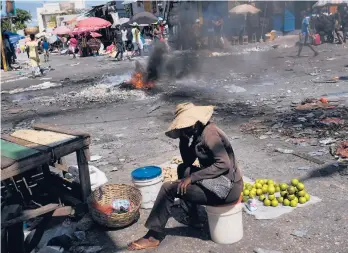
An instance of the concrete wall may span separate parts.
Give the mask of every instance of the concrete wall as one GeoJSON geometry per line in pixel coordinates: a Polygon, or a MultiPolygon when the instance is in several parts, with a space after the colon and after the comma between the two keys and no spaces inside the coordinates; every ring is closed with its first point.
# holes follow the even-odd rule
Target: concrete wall
{"type": "MultiPolygon", "coordinates": [[[[47,23],[52,16],[58,16],[63,12],[60,8],[59,1],[55,2],[43,3],[43,7],[37,8],[36,13],[37,11],[37,18],[40,32],[47,29],[47,23]]],[[[83,9],[86,7],[85,2],[85,0],[75,0],[70,2],[74,3],[75,7],[75,9],[83,9]]],[[[58,24],[60,22],[57,22],[57,26],[58,24]]]]}
{"type": "Polygon", "coordinates": [[[37,20],[39,28],[39,32],[41,32],[45,29],[44,26],[43,19],[41,13],[42,13],[44,8],[42,7],[36,9],[37,15],[37,20]]]}
{"type": "Polygon", "coordinates": [[[144,10],[144,4],[140,2],[135,2],[137,3],[132,3],[133,15],[137,14],[137,13],[145,11],[144,10]]]}
{"type": "Polygon", "coordinates": [[[65,22],[69,21],[78,16],[80,15],[78,14],[74,14],[70,15],[60,15],[56,16],[56,20],[57,26],[60,26],[65,25],[65,22]]]}
{"type": "Polygon", "coordinates": [[[76,3],[75,4],[75,9],[85,9],[86,7],[85,0],[76,0],[72,2],[76,3]]]}

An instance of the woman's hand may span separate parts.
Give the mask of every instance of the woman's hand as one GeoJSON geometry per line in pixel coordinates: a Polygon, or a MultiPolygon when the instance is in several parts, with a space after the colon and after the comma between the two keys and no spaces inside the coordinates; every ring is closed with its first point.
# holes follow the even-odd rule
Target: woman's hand
{"type": "Polygon", "coordinates": [[[186,194],[186,190],[187,186],[191,184],[191,179],[192,178],[188,177],[182,180],[181,181],[178,186],[177,193],[178,194],[182,195],[186,194]]]}

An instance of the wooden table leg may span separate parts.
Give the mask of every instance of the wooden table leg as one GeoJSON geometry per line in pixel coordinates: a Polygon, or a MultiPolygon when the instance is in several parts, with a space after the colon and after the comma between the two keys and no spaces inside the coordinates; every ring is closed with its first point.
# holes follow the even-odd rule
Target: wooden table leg
{"type": "Polygon", "coordinates": [[[81,189],[82,195],[82,201],[85,202],[86,202],[88,197],[91,193],[91,187],[89,171],[87,156],[86,157],[87,151],[89,149],[81,149],[77,151],[76,151],[78,167],[79,169],[79,176],[81,189]]]}

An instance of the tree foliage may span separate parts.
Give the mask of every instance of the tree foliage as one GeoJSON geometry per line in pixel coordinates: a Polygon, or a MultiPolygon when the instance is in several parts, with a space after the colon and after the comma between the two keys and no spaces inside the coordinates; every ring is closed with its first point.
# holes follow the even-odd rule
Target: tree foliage
{"type": "Polygon", "coordinates": [[[32,16],[31,15],[28,11],[22,9],[18,9],[17,7],[16,12],[17,13],[16,17],[12,17],[12,22],[13,26],[11,30],[11,23],[9,19],[9,18],[2,19],[1,22],[2,27],[2,31],[6,30],[10,31],[10,30],[14,31],[21,30],[27,27],[26,22],[31,21],[32,16]]]}

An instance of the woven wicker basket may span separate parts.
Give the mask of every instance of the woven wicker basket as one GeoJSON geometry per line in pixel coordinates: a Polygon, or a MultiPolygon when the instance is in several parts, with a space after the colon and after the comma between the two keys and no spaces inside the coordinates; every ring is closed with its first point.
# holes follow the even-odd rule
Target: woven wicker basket
{"type": "Polygon", "coordinates": [[[24,29],[25,34],[28,34],[26,35],[31,34],[35,34],[39,33],[39,28],[37,27],[28,27],[24,29]]]}
{"type": "Polygon", "coordinates": [[[129,225],[138,219],[140,215],[139,211],[141,203],[141,194],[139,190],[135,187],[123,184],[108,184],[99,188],[92,192],[88,199],[89,210],[92,217],[95,221],[101,225],[112,228],[117,228],[124,227],[129,225]],[[112,201],[116,199],[125,199],[129,200],[132,204],[133,208],[130,212],[120,214],[114,213],[108,215],[102,212],[95,208],[95,203],[103,206],[106,205],[112,206],[112,201]]]}

